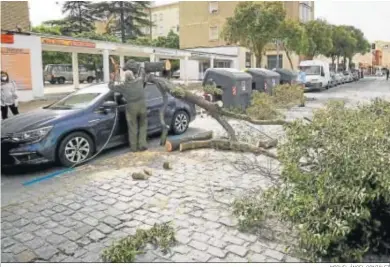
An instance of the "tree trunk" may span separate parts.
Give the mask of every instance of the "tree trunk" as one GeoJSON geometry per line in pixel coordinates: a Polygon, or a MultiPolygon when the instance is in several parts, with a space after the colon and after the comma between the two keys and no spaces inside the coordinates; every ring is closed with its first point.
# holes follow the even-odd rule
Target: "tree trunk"
{"type": "Polygon", "coordinates": [[[287,49],[286,48],[283,43],[283,48],[285,52],[287,57],[290,64],[291,69],[294,70],[294,69],[292,61],[289,50],[287,49]]]}
{"type": "Polygon", "coordinates": [[[180,144],[192,141],[208,140],[212,138],[213,136],[213,132],[211,131],[206,132],[202,133],[187,137],[176,139],[168,140],[165,145],[167,151],[169,152],[178,150],[180,148],[180,144]]]}
{"type": "Polygon", "coordinates": [[[261,68],[262,55],[261,52],[258,56],[256,53],[255,57],[256,55],[256,68],[261,68]]]}
{"type": "Polygon", "coordinates": [[[277,155],[262,148],[254,146],[244,143],[240,143],[232,141],[219,139],[211,139],[213,140],[195,141],[180,144],[180,152],[197,149],[212,148],[218,150],[225,150],[239,152],[247,152],[252,153],[258,155],[264,155],[274,159],[278,159],[277,155]]]}
{"type": "Polygon", "coordinates": [[[123,1],[120,1],[120,9],[121,7],[120,16],[120,21],[121,37],[122,43],[125,43],[126,42],[125,29],[124,12],[123,7],[124,9],[123,5],[123,1]]]}
{"type": "Polygon", "coordinates": [[[80,2],[78,6],[79,12],[78,11],[79,17],[79,33],[82,33],[83,32],[82,25],[82,20],[81,7],[80,2]]]}

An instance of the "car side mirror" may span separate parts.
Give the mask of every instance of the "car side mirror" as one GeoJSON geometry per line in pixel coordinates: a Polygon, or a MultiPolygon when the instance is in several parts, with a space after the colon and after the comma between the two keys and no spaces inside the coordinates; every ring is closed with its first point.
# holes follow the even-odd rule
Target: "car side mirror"
{"type": "Polygon", "coordinates": [[[106,113],[108,113],[115,109],[116,107],[117,109],[118,104],[116,102],[112,101],[105,101],[101,107],[100,106],[100,110],[106,113]]]}

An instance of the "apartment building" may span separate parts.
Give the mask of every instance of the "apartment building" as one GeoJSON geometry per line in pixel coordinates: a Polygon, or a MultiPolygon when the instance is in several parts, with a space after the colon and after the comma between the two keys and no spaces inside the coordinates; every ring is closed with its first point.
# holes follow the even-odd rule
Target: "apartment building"
{"type": "MultiPolygon", "coordinates": [[[[226,54],[233,54],[238,56],[238,63],[234,67],[241,69],[255,66],[255,57],[247,49],[227,44],[220,36],[223,27],[227,18],[233,16],[236,7],[239,1],[179,1],[180,22],[179,24],[180,42],[180,48],[193,50],[226,54]]],[[[284,1],[283,3],[286,10],[287,17],[305,22],[314,19],[314,1],[284,1]]],[[[277,56],[277,52],[274,45],[270,45],[269,49],[266,51],[266,55],[263,59],[262,66],[266,66],[270,68],[276,67],[277,56]]],[[[279,63],[279,67],[290,68],[290,65],[284,52],[280,50],[279,63]]],[[[216,62],[215,67],[233,67],[230,62],[216,62]]],[[[292,59],[295,66],[299,64],[299,55],[293,55],[292,59]]],[[[207,68],[207,63],[205,63],[205,68],[207,68]]]]}
{"type": "Polygon", "coordinates": [[[30,21],[28,1],[1,1],[1,30],[12,30],[16,31],[18,28],[22,31],[27,32],[25,31],[30,31],[31,26],[30,25],[30,21]]]}
{"type": "Polygon", "coordinates": [[[150,20],[152,21],[153,25],[151,29],[151,36],[153,39],[162,36],[167,36],[171,30],[179,35],[179,2],[175,1],[170,3],[160,3],[156,1],[152,5],[150,9],[150,20]]]}

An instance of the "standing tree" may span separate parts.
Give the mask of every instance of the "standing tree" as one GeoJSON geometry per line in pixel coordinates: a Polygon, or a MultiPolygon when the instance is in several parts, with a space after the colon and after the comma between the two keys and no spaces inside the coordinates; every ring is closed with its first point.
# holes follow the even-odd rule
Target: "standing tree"
{"type": "Polygon", "coordinates": [[[351,69],[352,58],[354,55],[358,53],[363,54],[370,52],[370,42],[365,38],[364,34],[361,30],[356,28],[352,26],[347,26],[346,28],[349,30],[352,36],[356,41],[354,52],[355,53],[351,54],[347,55],[347,56],[349,60],[349,66],[351,69]]]}
{"type": "Polygon", "coordinates": [[[92,4],[94,10],[93,15],[97,18],[102,20],[114,18],[115,22],[115,31],[119,33],[122,43],[126,43],[127,39],[133,39],[139,36],[143,36],[141,29],[145,27],[150,27],[150,21],[148,17],[149,14],[147,10],[150,6],[150,2],[146,1],[104,1],[92,4]]]}
{"type": "Polygon", "coordinates": [[[308,47],[308,43],[304,27],[297,22],[289,19],[286,19],[280,26],[279,34],[279,38],[282,42],[282,46],[290,63],[291,69],[294,69],[291,57],[292,52],[299,54],[304,53],[308,47]]]}
{"type": "Polygon", "coordinates": [[[71,35],[76,33],[89,32],[95,30],[94,21],[95,21],[92,15],[91,3],[88,1],[66,1],[62,7],[62,13],[67,15],[64,19],[60,20],[53,20],[45,22],[45,24],[49,24],[53,26],[59,26],[62,30],[62,34],[67,35],[71,35]]]}
{"type": "Polygon", "coordinates": [[[309,58],[313,58],[321,54],[324,55],[328,54],[332,47],[332,28],[327,22],[323,20],[318,19],[307,22],[303,24],[306,31],[306,35],[308,39],[308,46],[305,55],[309,58]]]}
{"type": "Polygon", "coordinates": [[[345,47],[346,47],[348,42],[351,42],[350,36],[348,31],[346,31],[345,27],[341,26],[331,25],[332,35],[332,49],[328,51],[328,53],[324,54],[328,57],[330,57],[332,61],[332,65],[334,65],[336,60],[337,60],[337,65],[339,65],[339,58],[343,56],[344,54],[345,47]]]}
{"type": "Polygon", "coordinates": [[[222,33],[222,37],[229,43],[236,43],[249,49],[256,55],[256,64],[259,68],[261,65],[263,52],[267,44],[271,42],[278,37],[278,30],[286,15],[282,2],[270,2],[240,2],[237,6],[232,17],[228,18],[224,26],[222,33]]]}

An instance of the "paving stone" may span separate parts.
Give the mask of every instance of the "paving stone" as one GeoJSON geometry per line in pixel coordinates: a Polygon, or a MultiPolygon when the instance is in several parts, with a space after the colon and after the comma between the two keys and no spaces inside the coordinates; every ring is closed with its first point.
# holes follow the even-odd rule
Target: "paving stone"
{"type": "Polygon", "coordinates": [[[108,215],[115,217],[120,215],[123,214],[123,211],[119,211],[118,209],[112,208],[111,207],[109,208],[105,211],[108,215]]]}
{"type": "Polygon", "coordinates": [[[22,228],[21,227],[21,231],[26,232],[33,232],[37,230],[42,228],[41,226],[31,223],[27,225],[22,228]]]}
{"type": "Polygon", "coordinates": [[[11,253],[2,253],[1,256],[1,262],[4,263],[14,263],[15,261],[14,255],[11,253]]]}
{"type": "Polygon", "coordinates": [[[219,248],[211,246],[209,246],[207,250],[207,254],[208,253],[213,256],[215,256],[221,258],[225,257],[226,253],[227,252],[225,252],[219,248]]]}
{"type": "Polygon", "coordinates": [[[2,223],[3,221],[8,222],[14,222],[21,219],[21,217],[19,215],[13,214],[11,215],[10,215],[6,217],[3,217],[2,215],[2,223]]]}
{"type": "Polygon", "coordinates": [[[91,243],[91,240],[87,237],[82,237],[82,238],[77,240],[76,243],[80,245],[81,246],[85,246],[91,243]]]}
{"type": "Polygon", "coordinates": [[[255,242],[253,245],[249,246],[249,249],[257,253],[263,253],[265,251],[266,247],[265,247],[259,242],[255,242]]]}
{"type": "Polygon", "coordinates": [[[215,263],[220,263],[225,262],[219,258],[212,258],[210,259],[206,262],[215,263]]]}
{"type": "Polygon", "coordinates": [[[20,219],[12,223],[15,227],[20,228],[21,228],[29,224],[30,222],[31,221],[23,218],[20,219]]]}
{"type": "Polygon", "coordinates": [[[43,224],[49,220],[49,218],[48,217],[40,216],[41,217],[34,218],[32,221],[34,224],[39,225],[43,224]]]}
{"type": "Polygon", "coordinates": [[[56,222],[60,222],[65,220],[66,218],[64,215],[60,214],[55,214],[51,216],[51,219],[56,222]]]}
{"type": "Polygon", "coordinates": [[[112,227],[114,227],[119,224],[121,223],[121,221],[111,216],[109,216],[105,218],[104,217],[103,222],[112,227]]]}
{"type": "Polygon", "coordinates": [[[134,195],[135,193],[134,191],[125,189],[120,191],[119,190],[119,194],[123,196],[130,197],[134,195]]]}
{"type": "Polygon", "coordinates": [[[104,244],[100,243],[92,243],[88,245],[83,248],[91,252],[95,252],[98,253],[102,251],[103,248],[104,250],[104,244]]]}
{"type": "Polygon", "coordinates": [[[2,249],[2,254],[3,252],[7,253],[11,253],[15,254],[15,255],[20,253],[27,249],[28,249],[28,247],[24,245],[19,243],[17,243],[13,244],[13,245],[6,248],[2,249]]]}
{"type": "Polygon", "coordinates": [[[222,224],[230,227],[234,227],[238,225],[238,222],[236,218],[227,217],[223,217],[219,219],[218,222],[222,224]]]}
{"type": "Polygon", "coordinates": [[[88,235],[90,239],[96,242],[99,241],[99,240],[104,238],[105,236],[104,234],[97,230],[93,230],[88,234],[90,235],[88,235]]]}
{"type": "Polygon", "coordinates": [[[172,251],[182,254],[186,254],[190,252],[191,248],[186,245],[178,245],[174,247],[173,246],[172,251]]]}
{"type": "Polygon", "coordinates": [[[80,212],[77,212],[75,213],[70,217],[75,220],[82,221],[88,216],[86,215],[85,214],[80,212]]]}
{"type": "Polygon", "coordinates": [[[90,217],[88,217],[84,219],[83,222],[84,223],[94,227],[95,225],[96,227],[99,223],[99,221],[97,219],[90,217]]]}
{"type": "Polygon", "coordinates": [[[227,245],[227,243],[219,239],[215,238],[212,238],[208,240],[207,243],[211,245],[222,249],[223,247],[224,249],[227,245]]]}
{"type": "Polygon", "coordinates": [[[225,261],[230,263],[241,262],[248,262],[248,259],[238,256],[234,254],[228,253],[228,254],[225,259],[225,261]]]}
{"type": "Polygon", "coordinates": [[[58,225],[58,223],[52,221],[48,221],[43,224],[43,228],[47,229],[51,229],[57,227],[58,225]]]}
{"type": "Polygon", "coordinates": [[[36,250],[35,251],[35,252],[39,258],[47,261],[48,260],[53,257],[53,256],[59,252],[57,249],[52,246],[48,245],[49,246],[44,246],[36,250]]]}
{"type": "Polygon", "coordinates": [[[81,238],[81,235],[75,231],[71,230],[67,232],[63,235],[67,238],[72,241],[75,241],[81,238]]]}
{"type": "Polygon", "coordinates": [[[297,258],[291,257],[292,256],[287,256],[284,258],[284,262],[289,263],[298,263],[302,261],[297,258]]]}
{"type": "Polygon", "coordinates": [[[122,221],[127,221],[125,222],[130,221],[133,219],[133,216],[130,214],[123,214],[117,217],[117,218],[122,221]]]}
{"type": "Polygon", "coordinates": [[[187,244],[190,246],[196,249],[201,251],[205,251],[209,246],[205,243],[194,240],[192,240],[187,244]]]}
{"type": "Polygon", "coordinates": [[[68,256],[64,254],[60,253],[59,253],[55,255],[51,258],[50,262],[59,263],[64,261],[62,260],[65,260],[68,256]]]}
{"type": "Polygon", "coordinates": [[[78,203],[73,203],[68,206],[68,207],[73,210],[76,211],[82,208],[82,205],[78,203]]]}
{"type": "Polygon", "coordinates": [[[61,205],[56,205],[58,206],[55,206],[51,209],[54,211],[58,213],[60,213],[68,209],[65,209],[67,208],[61,205]]]}
{"type": "Polygon", "coordinates": [[[4,230],[10,229],[14,227],[12,223],[11,225],[11,223],[2,221],[1,224],[1,229],[4,230]]]}
{"type": "Polygon", "coordinates": [[[65,212],[60,213],[66,217],[73,215],[75,212],[74,210],[68,209],[64,211],[65,212]]]}
{"type": "Polygon", "coordinates": [[[70,231],[70,229],[62,226],[59,226],[57,227],[53,229],[52,228],[52,232],[56,233],[57,234],[62,235],[69,231],[70,231]]]}
{"type": "Polygon", "coordinates": [[[82,236],[86,235],[87,234],[93,230],[94,228],[92,226],[88,225],[83,225],[85,226],[79,227],[75,229],[74,230],[82,236]]]}
{"type": "Polygon", "coordinates": [[[43,246],[47,244],[42,238],[37,237],[29,241],[24,243],[26,245],[30,248],[34,250],[43,246]]]}
{"type": "Polygon", "coordinates": [[[264,251],[264,255],[271,258],[275,259],[279,261],[281,261],[285,255],[286,254],[281,253],[281,252],[269,249],[267,249],[264,251]]]}
{"type": "Polygon", "coordinates": [[[126,203],[131,201],[133,199],[130,197],[124,196],[120,196],[119,198],[118,196],[118,201],[125,202],[126,203]]]}
{"type": "Polygon", "coordinates": [[[225,249],[230,252],[239,256],[244,257],[248,252],[248,251],[245,247],[241,246],[233,245],[228,245],[225,249]]]}
{"type": "Polygon", "coordinates": [[[206,243],[204,242],[207,242],[210,238],[211,237],[207,235],[202,233],[195,232],[191,237],[192,239],[206,243]]]}
{"type": "Polygon", "coordinates": [[[266,257],[262,254],[255,253],[251,253],[251,254],[247,256],[248,261],[254,263],[266,262],[266,257]]]}
{"type": "Polygon", "coordinates": [[[41,237],[46,237],[52,234],[52,231],[42,228],[44,229],[40,229],[34,232],[35,235],[41,237]]]}
{"type": "Polygon", "coordinates": [[[109,234],[109,233],[113,232],[114,229],[111,227],[103,223],[100,223],[96,228],[96,229],[105,234],[109,234]]]}
{"type": "Polygon", "coordinates": [[[129,208],[130,207],[129,204],[122,202],[117,202],[117,203],[113,205],[113,207],[121,211],[123,211],[129,208]]]}
{"type": "Polygon", "coordinates": [[[40,213],[42,216],[49,217],[55,214],[55,213],[57,213],[52,210],[45,210],[40,213]]]}
{"type": "Polygon", "coordinates": [[[222,240],[226,242],[235,244],[236,245],[241,245],[245,243],[245,241],[241,239],[231,235],[227,234],[225,234],[222,239],[222,240]]]}
{"type": "Polygon", "coordinates": [[[96,253],[92,252],[89,252],[87,253],[81,257],[81,260],[82,262],[91,263],[101,262],[102,261],[100,255],[96,253]]]}
{"type": "Polygon", "coordinates": [[[178,234],[178,232],[175,236],[176,239],[179,243],[184,244],[188,244],[191,240],[192,239],[188,236],[183,234],[178,234]]]}
{"type": "Polygon", "coordinates": [[[189,259],[191,259],[195,261],[196,262],[207,262],[211,257],[210,255],[202,251],[195,250],[191,250],[189,254],[187,255],[189,259]]]}
{"type": "Polygon", "coordinates": [[[16,261],[19,263],[26,263],[33,262],[38,257],[30,250],[26,250],[22,252],[15,256],[16,261]]]}
{"type": "Polygon", "coordinates": [[[24,232],[20,233],[14,236],[14,239],[24,243],[25,242],[32,240],[34,237],[33,235],[27,232],[24,232]]]}
{"type": "Polygon", "coordinates": [[[109,184],[105,184],[100,187],[99,188],[103,190],[108,190],[112,188],[113,187],[109,184]]]}
{"type": "Polygon", "coordinates": [[[25,219],[32,220],[35,218],[36,218],[43,215],[43,212],[29,212],[27,213],[26,213],[22,215],[25,219]]]}
{"type": "Polygon", "coordinates": [[[246,234],[247,233],[243,234],[245,233],[239,233],[238,232],[237,237],[249,242],[254,242],[258,239],[256,235],[246,234]]]}
{"type": "Polygon", "coordinates": [[[74,255],[74,254],[79,248],[79,247],[76,243],[71,241],[69,241],[62,243],[58,248],[59,250],[65,254],[70,256],[74,255]]]}
{"type": "Polygon", "coordinates": [[[113,198],[108,198],[104,200],[103,203],[108,205],[112,205],[117,202],[117,200],[113,198]]]}
{"type": "Polygon", "coordinates": [[[208,221],[217,222],[219,219],[219,215],[212,213],[203,213],[202,216],[202,218],[206,219],[208,221]]]}
{"type": "Polygon", "coordinates": [[[147,251],[146,253],[137,255],[136,260],[135,258],[135,263],[150,263],[154,261],[155,259],[156,261],[157,256],[152,253],[153,252],[147,251]]]}
{"type": "Polygon", "coordinates": [[[105,217],[106,216],[108,215],[103,211],[98,211],[89,215],[92,216],[94,218],[99,220],[105,217]]]}
{"type": "Polygon", "coordinates": [[[222,226],[221,225],[221,224],[215,222],[209,221],[207,221],[204,226],[205,228],[210,229],[217,229],[222,226]]]}
{"type": "Polygon", "coordinates": [[[63,237],[63,236],[55,234],[53,234],[51,235],[47,237],[46,236],[46,241],[51,244],[53,245],[57,245],[67,240],[63,237]]]}
{"type": "MultiPolygon", "coordinates": [[[[113,188],[109,190],[110,192],[115,194],[121,191],[121,188],[119,188],[115,187],[117,188],[113,188]]],[[[120,186],[119,184],[118,186],[120,186]]]]}
{"type": "Polygon", "coordinates": [[[96,202],[100,202],[106,199],[108,197],[104,195],[99,195],[94,197],[93,196],[93,200],[98,201],[96,202]]]}
{"type": "Polygon", "coordinates": [[[71,218],[67,218],[67,219],[59,223],[62,224],[64,226],[70,228],[68,227],[72,227],[76,225],[77,223],[77,221],[76,221],[71,218]]]}

